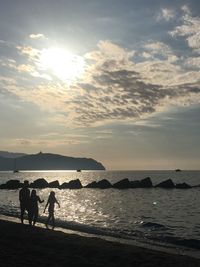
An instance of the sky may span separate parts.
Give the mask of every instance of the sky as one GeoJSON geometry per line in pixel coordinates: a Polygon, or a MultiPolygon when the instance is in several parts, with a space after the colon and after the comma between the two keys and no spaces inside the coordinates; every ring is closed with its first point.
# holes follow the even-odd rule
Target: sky
{"type": "Polygon", "coordinates": [[[109,170],[152,170],[160,169],[167,170],[179,168],[184,169],[199,169],[200,157],[200,39],[200,0],[185,1],[179,0],[168,1],[164,0],[100,0],[31,0],[0,1],[0,150],[27,153],[50,152],[68,156],[93,158],[100,162],[109,170]]]}

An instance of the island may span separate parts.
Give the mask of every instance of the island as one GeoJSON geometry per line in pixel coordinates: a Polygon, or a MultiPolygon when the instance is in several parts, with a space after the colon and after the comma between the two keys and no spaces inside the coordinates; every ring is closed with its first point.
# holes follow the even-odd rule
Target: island
{"type": "Polygon", "coordinates": [[[40,152],[36,154],[34,154],[28,155],[28,154],[16,157],[17,158],[9,157],[4,157],[0,155],[0,171],[12,171],[17,169],[18,171],[27,170],[105,170],[105,167],[99,162],[91,158],[84,158],[64,156],[63,155],[48,153],[44,153],[40,152]]]}

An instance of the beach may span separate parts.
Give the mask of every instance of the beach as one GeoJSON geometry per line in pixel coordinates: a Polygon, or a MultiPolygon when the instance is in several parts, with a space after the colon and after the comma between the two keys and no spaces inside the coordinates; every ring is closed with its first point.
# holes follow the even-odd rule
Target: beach
{"type": "Polygon", "coordinates": [[[147,267],[160,266],[167,267],[171,266],[192,267],[196,267],[200,266],[200,260],[186,256],[171,254],[135,246],[117,243],[104,240],[97,238],[85,237],[74,234],[67,234],[60,231],[54,231],[38,227],[31,227],[26,224],[23,225],[19,223],[2,220],[0,220],[0,249],[1,253],[0,262],[1,267],[20,266],[103,266],[125,266],[143,266],[147,267]]]}
{"type": "MultiPolygon", "coordinates": [[[[199,186],[185,190],[177,189],[165,190],[161,188],[143,188],[120,190],[113,188],[103,190],[99,189],[85,188],[75,190],[54,188],[57,198],[60,203],[61,207],[55,206],[56,231],[62,231],[69,235],[74,234],[92,238],[96,237],[114,242],[123,243],[138,247],[142,247],[147,249],[163,251],[169,254],[174,253],[195,258],[199,258],[200,241],[199,238],[199,222],[200,218],[199,209],[199,186]]],[[[100,181],[105,178],[113,184],[121,180],[126,177],[132,181],[137,177],[139,181],[145,177],[150,176],[154,185],[167,179],[172,173],[169,171],[127,171],[121,172],[115,171],[93,172],[56,172],[21,172],[17,175],[17,179],[22,182],[25,180],[32,182],[38,179],[38,177],[44,177],[48,182],[52,182],[57,178],[60,184],[74,180],[78,178],[84,186],[94,181],[100,181]]],[[[12,190],[0,189],[0,220],[3,214],[8,216],[7,221],[19,222],[20,211],[19,204],[19,190],[12,190]]],[[[173,172],[173,178],[174,183],[187,182],[190,176],[190,185],[197,185],[199,182],[200,171],[184,171],[180,172],[173,172]]],[[[37,188],[37,193],[44,202],[39,205],[39,217],[37,226],[43,227],[49,213],[42,213],[49,194],[52,188],[45,188],[41,189],[37,188]]],[[[7,172],[1,172],[0,177],[1,183],[16,179],[15,173],[7,172]]]]}

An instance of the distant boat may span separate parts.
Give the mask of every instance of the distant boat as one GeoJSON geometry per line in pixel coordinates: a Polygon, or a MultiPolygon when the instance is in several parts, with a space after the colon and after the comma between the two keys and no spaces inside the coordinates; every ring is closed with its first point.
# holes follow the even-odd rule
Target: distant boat
{"type": "Polygon", "coordinates": [[[77,172],[81,172],[81,169],[77,169],[77,172]]]}
{"type": "Polygon", "coordinates": [[[177,169],[174,171],[178,172],[181,172],[181,169],[177,169]]]}
{"type": "Polygon", "coordinates": [[[19,173],[19,171],[16,166],[17,160],[15,157],[14,162],[14,168],[13,173],[19,173]]]}

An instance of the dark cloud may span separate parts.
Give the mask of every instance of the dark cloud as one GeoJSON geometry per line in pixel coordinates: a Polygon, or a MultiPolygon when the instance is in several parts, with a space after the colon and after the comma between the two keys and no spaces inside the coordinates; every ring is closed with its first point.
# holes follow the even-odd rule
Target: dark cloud
{"type": "Polygon", "coordinates": [[[115,121],[117,120],[136,119],[148,116],[157,111],[159,107],[169,104],[171,100],[176,101],[180,98],[188,97],[191,94],[200,94],[200,87],[189,84],[167,87],[165,86],[147,83],[143,80],[138,72],[124,69],[120,70],[112,70],[104,69],[105,63],[101,65],[101,70],[98,74],[94,73],[91,83],[83,83],[77,84],[77,87],[82,89],[85,93],[79,104],[79,106],[75,105],[76,115],[76,122],[83,124],[93,124],[109,120],[115,121]]]}
{"type": "MultiPolygon", "coordinates": [[[[141,62],[135,63],[134,60],[135,51],[129,51],[109,41],[101,41],[98,45],[97,49],[85,55],[86,65],[84,76],[78,81],[74,81],[68,88],[64,83],[58,79],[50,81],[41,82],[36,78],[30,80],[31,68],[21,75],[13,62],[14,66],[9,66],[10,70],[19,74],[13,77],[13,79],[2,77],[0,83],[5,89],[26,101],[33,103],[49,111],[55,111],[59,114],[65,114],[69,123],[84,126],[92,126],[109,122],[114,122],[136,120],[146,118],[154,113],[162,111],[172,104],[181,105],[188,105],[199,101],[200,90],[199,79],[199,71],[183,70],[177,61],[169,61],[169,57],[175,57],[169,47],[159,42],[147,44],[152,57],[141,62]],[[168,56],[162,60],[154,57],[155,53],[163,55],[166,52],[168,56]]],[[[34,65],[38,59],[34,57],[40,52],[29,46],[21,46],[17,48],[28,56],[29,59],[30,55],[34,65]]],[[[22,69],[26,71],[27,65],[20,65],[22,69]]],[[[42,77],[38,68],[38,77],[42,77]]]]}

